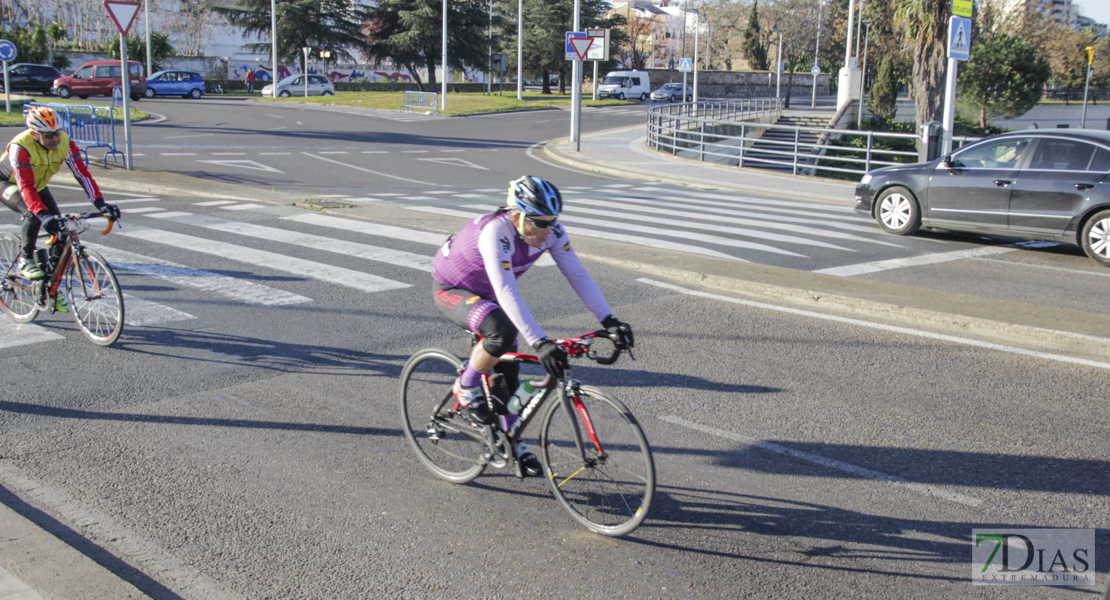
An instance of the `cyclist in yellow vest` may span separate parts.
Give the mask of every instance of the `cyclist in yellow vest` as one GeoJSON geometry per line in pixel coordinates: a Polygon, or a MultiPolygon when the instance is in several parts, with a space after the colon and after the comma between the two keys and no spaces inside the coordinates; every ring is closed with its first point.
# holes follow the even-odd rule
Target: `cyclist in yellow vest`
{"type": "MultiPolygon", "coordinates": [[[[47,185],[64,163],[72,172],[96,208],[110,220],[119,219],[120,212],[117,206],[106,203],[80,155],[78,147],[62,129],[62,123],[53,109],[43,106],[34,106],[28,113],[26,119],[27,129],[11,140],[0,158],[0,201],[9,208],[22,214],[23,220],[22,235],[23,239],[21,275],[32,280],[44,279],[45,273],[35,260],[34,253],[40,228],[52,234],[58,234],[62,222],[57,204],[47,185]]],[[[58,310],[69,311],[60,294],[58,310]]]]}

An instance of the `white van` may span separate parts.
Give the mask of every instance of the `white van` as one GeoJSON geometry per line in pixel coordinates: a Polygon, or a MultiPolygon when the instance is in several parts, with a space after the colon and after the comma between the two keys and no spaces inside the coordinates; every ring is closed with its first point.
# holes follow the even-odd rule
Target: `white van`
{"type": "Polygon", "coordinates": [[[642,101],[647,99],[651,91],[649,76],[646,71],[610,71],[598,87],[598,99],[614,98],[622,100],[629,98],[637,98],[642,101]]]}

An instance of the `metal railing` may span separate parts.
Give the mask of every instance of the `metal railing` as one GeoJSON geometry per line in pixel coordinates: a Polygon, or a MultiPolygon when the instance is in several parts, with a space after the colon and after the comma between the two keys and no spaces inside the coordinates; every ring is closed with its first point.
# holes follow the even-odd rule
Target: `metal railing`
{"type": "Polygon", "coordinates": [[[123,153],[116,149],[115,124],[116,114],[114,109],[110,107],[87,105],[75,105],[55,103],[26,103],[23,108],[24,118],[32,106],[47,106],[55,111],[62,123],[62,128],[84,153],[85,163],[89,163],[88,150],[95,148],[105,148],[104,164],[106,168],[109,155],[116,163],[115,154],[123,158],[123,153]]]}
{"type": "Polygon", "coordinates": [[[773,124],[781,114],[781,107],[775,99],[741,101],[685,103],[651,108],[648,118],[647,144],[655,150],[687,158],[742,167],[757,167],[788,171],[794,174],[845,178],[860,175],[878,167],[918,162],[919,150],[895,149],[899,146],[915,147],[921,137],[915,134],[848,130],[825,127],[806,127],[773,124]],[[724,108],[719,104],[733,104],[724,108]]]}
{"type": "Polygon", "coordinates": [[[421,112],[439,114],[438,106],[439,94],[435,92],[404,91],[401,109],[401,112],[421,112]]]}

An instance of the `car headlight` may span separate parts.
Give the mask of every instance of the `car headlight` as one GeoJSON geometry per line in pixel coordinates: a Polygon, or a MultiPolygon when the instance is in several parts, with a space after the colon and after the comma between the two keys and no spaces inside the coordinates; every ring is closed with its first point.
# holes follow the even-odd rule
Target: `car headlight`
{"type": "Polygon", "coordinates": [[[872,175],[870,173],[866,173],[861,179],[859,183],[859,185],[865,185],[869,183],[872,179],[872,175]]]}

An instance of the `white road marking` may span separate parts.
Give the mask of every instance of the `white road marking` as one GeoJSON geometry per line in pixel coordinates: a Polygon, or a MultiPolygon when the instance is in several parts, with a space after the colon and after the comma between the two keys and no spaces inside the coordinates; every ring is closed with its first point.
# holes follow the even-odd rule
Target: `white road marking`
{"type": "MultiPolygon", "coordinates": [[[[1003,352],[1106,370],[1110,370],[1110,363],[1026,349],[977,340],[897,326],[888,325],[811,311],[775,305],[693,290],[675,285],[646,278],[640,278],[636,281],[676,292],[682,294],[706,298],[757,308],[884,331],[1003,352]]],[[[1080,339],[1103,339],[1064,332],[1053,332],[1080,339]]]]}
{"type": "MultiPolygon", "coordinates": [[[[652,227],[632,224],[623,219],[618,222],[612,218],[604,219],[598,219],[570,216],[564,212],[559,218],[564,223],[588,225],[598,227],[619,227],[622,231],[643,233],[659,237],[675,237],[687,240],[694,240],[721,246],[731,247],[783,255],[808,258],[804,255],[764,244],[749,242],[718,236],[678,230],[667,227],[652,227]]],[[[489,208],[481,205],[471,205],[467,207],[489,208]]],[[[615,218],[621,216],[614,214],[615,218]]]]}
{"type": "Polygon", "coordinates": [[[347,287],[368,293],[373,293],[410,287],[410,284],[392,280],[371,274],[295,257],[207,239],[154,229],[132,229],[120,234],[186,250],[209,254],[224,259],[247,263],[253,266],[281,271],[306,278],[347,287]]]}
{"type": "Polygon", "coordinates": [[[217,200],[215,201],[211,201],[192,203],[196,206],[219,206],[231,204],[235,204],[235,201],[225,200],[217,200]]]}
{"type": "MultiPolygon", "coordinates": [[[[745,262],[749,261],[716,251],[698,246],[683,244],[652,238],[633,236],[620,233],[596,230],[576,226],[570,233],[577,236],[590,237],[647,246],[653,248],[671,250],[745,262]]],[[[408,210],[463,217],[472,219],[485,213],[477,212],[470,212],[442,207],[420,206],[405,206],[408,210]]]]}
{"type": "Polygon", "coordinates": [[[489,170],[488,168],[481,166],[469,161],[459,158],[422,158],[417,160],[433,162],[453,166],[457,166],[482,170],[489,170]]]}
{"type": "Polygon", "coordinates": [[[124,293],[125,323],[130,326],[149,326],[169,322],[196,319],[194,315],[148,300],[124,293]]]}
{"type": "Polygon", "coordinates": [[[397,227],[315,213],[306,213],[290,216],[282,217],[282,219],[297,222],[349,231],[359,232],[364,234],[438,246],[444,242],[447,236],[442,234],[397,227]]]}
{"type": "Polygon", "coordinates": [[[129,208],[127,211],[128,214],[139,214],[153,212],[160,212],[166,210],[161,207],[138,207],[136,208],[129,208]]]}
{"type": "Polygon", "coordinates": [[[161,156],[194,156],[197,154],[195,153],[160,153],[161,156]]]}
{"type": "Polygon", "coordinates": [[[218,165],[227,166],[270,172],[280,173],[284,174],[284,172],[275,168],[262,164],[252,160],[198,160],[197,162],[213,164],[218,165]]]}
{"type": "Polygon", "coordinates": [[[719,437],[728,440],[801,460],[868,479],[886,482],[908,490],[932,496],[971,507],[978,507],[984,502],[980,499],[950,491],[937,486],[912,482],[901,478],[836,460],[805,452],[800,451],[777,444],[745,436],[721,429],[692,422],[676,416],[664,415],[657,417],[662,421],[719,437]]]}
{"type": "Polygon", "coordinates": [[[62,490],[31,478],[10,459],[0,459],[0,484],[28,500],[29,504],[62,521],[82,537],[96,544],[160,583],[179,598],[207,598],[223,600],[239,600],[244,598],[234,591],[222,588],[219,582],[192,567],[167,550],[116,523],[105,515],[84,505],[62,490]]]}
{"type": "Polygon", "coordinates": [[[382,247],[345,241],[332,238],[254,224],[224,221],[203,215],[192,215],[188,217],[171,219],[178,222],[233,234],[286,243],[308,248],[352,256],[378,262],[416,269],[427,272],[432,272],[432,254],[418,254],[382,247]]]}
{"type": "MultiPolygon", "coordinates": [[[[1016,267],[1022,269],[1032,268],[1076,274],[1083,276],[1110,277],[1110,273],[1073,269],[1043,265],[1029,264],[1003,260],[975,257],[974,260],[1004,264],[1016,267]]],[[[1017,244],[1022,247],[1029,247],[1024,244],[1017,244]]]]}
{"type": "Polygon", "coordinates": [[[33,323],[19,324],[14,321],[5,313],[0,312],[0,349],[65,339],[63,335],[50,331],[39,325],[33,323]]]}
{"type": "Polygon", "coordinates": [[[211,154],[214,156],[241,156],[247,154],[243,152],[212,152],[211,154]]]}
{"type": "Polygon", "coordinates": [[[910,257],[870,262],[815,270],[814,273],[846,277],[879,272],[888,270],[942,263],[1016,251],[1014,247],[1004,246],[992,246],[942,253],[928,254],[910,257]]]}
{"type": "MultiPolygon", "coordinates": [[[[161,278],[178,285],[193,288],[223,296],[232,300],[249,304],[267,306],[282,306],[310,302],[310,298],[243,279],[206,270],[193,268],[169,261],[90,243],[84,244],[104,255],[114,269],[133,272],[161,278]]],[[[126,305],[126,311],[130,317],[130,305],[126,305]]]]}
{"type": "MultiPolygon", "coordinates": [[[[143,197],[139,198],[113,199],[112,204],[124,204],[148,202],[158,201],[160,198],[148,197],[143,197]]],[[[95,206],[93,206],[91,202],[85,201],[86,202],[81,202],[58,204],[58,208],[76,208],[87,207],[89,212],[95,211],[95,206]]]]}
{"type": "Polygon", "coordinates": [[[240,204],[236,204],[225,206],[218,207],[223,210],[233,211],[250,210],[248,209],[264,208],[264,205],[253,203],[244,203],[240,204]]]}
{"type": "Polygon", "coordinates": [[[324,161],[357,170],[373,174],[384,177],[430,186],[436,186],[437,184],[416,180],[398,176],[353,165],[330,159],[314,154],[306,152],[302,152],[304,155],[324,161]]]}

